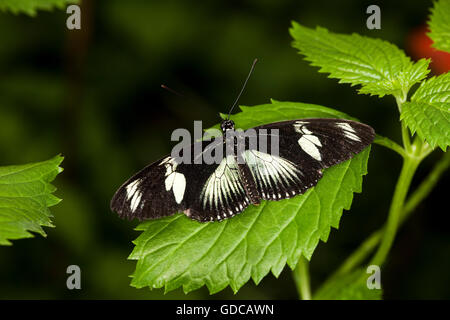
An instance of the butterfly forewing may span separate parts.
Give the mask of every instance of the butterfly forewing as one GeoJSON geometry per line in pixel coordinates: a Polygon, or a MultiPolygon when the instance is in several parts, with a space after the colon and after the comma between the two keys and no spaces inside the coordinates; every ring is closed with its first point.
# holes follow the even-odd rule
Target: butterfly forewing
{"type": "Polygon", "coordinates": [[[361,123],[349,120],[337,119],[303,119],[299,120],[278,122],[254,128],[257,130],[266,129],[264,130],[278,129],[279,141],[279,155],[297,164],[307,172],[313,169],[321,169],[326,168],[351,158],[369,145],[373,140],[375,135],[374,131],[371,127],[361,123]]]}
{"type": "MultiPolygon", "coordinates": [[[[169,162],[170,158],[166,157],[146,167],[132,177],[120,187],[114,196],[111,202],[111,209],[119,214],[120,217],[130,219],[137,218],[141,220],[157,218],[170,215],[183,210],[184,202],[177,203],[176,193],[180,194],[184,186],[183,178],[174,174],[170,175],[169,170],[169,166],[175,165],[169,162]],[[177,185],[176,189],[174,189],[175,182],[177,185]]],[[[178,201],[180,196],[178,195],[178,201]]]]}

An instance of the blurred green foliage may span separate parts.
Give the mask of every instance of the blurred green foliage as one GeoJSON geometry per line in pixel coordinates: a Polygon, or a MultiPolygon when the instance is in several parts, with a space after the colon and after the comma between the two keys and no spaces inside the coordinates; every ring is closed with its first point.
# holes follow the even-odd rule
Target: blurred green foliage
{"type": "Polygon", "coordinates": [[[63,9],[65,5],[72,3],[78,3],[78,0],[0,0],[0,10],[7,12],[11,12],[16,14],[23,13],[27,14],[31,16],[35,16],[38,10],[52,10],[56,8],[63,9]]]}
{"type": "MultiPolygon", "coordinates": [[[[355,94],[354,89],[327,78],[305,62],[292,47],[288,30],[292,19],[310,27],[320,25],[336,32],[349,33],[354,32],[391,41],[400,47],[408,49],[407,39],[412,30],[425,24],[432,1],[393,1],[381,4],[382,30],[367,30],[365,9],[373,2],[356,0],[336,1],[258,1],[254,0],[198,3],[179,0],[161,1],[83,1],[81,31],[68,31],[65,27],[66,12],[40,12],[34,19],[25,15],[0,14],[0,165],[17,164],[47,159],[60,152],[65,156],[64,173],[56,179],[57,196],[64,199],[53,211],[56,228],[48,230],[48,237],[16,241],[13,247],[0,247],[0,298],[70,298],[125,299],[204,298],[272,299],[297,298],[297,293],[289,270],[285,269],[277,280],[272,276],[265,277],[258,287],[249,282],[235,296],[229,288],[211,297],[205,288],[185,296],[180,289],[163,296],[162,290],[135,289],[128,285],[136,262],[126,260],[139,233],[133,230],[137,222],[122,221],[109,211],[109,201],[117,187],[134,172],[170,151],[172,130],[179,127],[192,128],[194,120],[203,120],[205,128],[219,122],[218,112],[227,112],[255,56],[260,60],[241,102],[244,106],[268,103],[270,98],[324,105],[352,115],[374,127],[379,134],[399,139],[397,110],[391,97],[381,99],[355,94]],[[82,272],[82,291],[68,291],[65,285],[67,265],[78,264],[82,272]],[[184,94],[181,98],[160,89],[162,83],[184,94]]],[[[445,180],[421,206],[400,232],[382,277],[385,298],[449,298],[450,241],[447,226],[450,220],[444,206],[445,180]]],[[[339,231],[332,230],[328,244],[320,243],[310,265],[313,289],[317,287],[362,240],[385,221],[391,196],[400,166],[400,157],[388,150],[374,146],[362,194],[355,197],[351,211],[343,216],[339,231]]],[[[417,174],[419,179],[424,176],[437,155],[432,155],[417,174]]]]}

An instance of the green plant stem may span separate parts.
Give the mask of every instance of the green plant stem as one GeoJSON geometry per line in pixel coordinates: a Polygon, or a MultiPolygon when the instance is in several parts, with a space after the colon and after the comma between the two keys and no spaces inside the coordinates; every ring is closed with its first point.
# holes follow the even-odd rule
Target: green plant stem
{"type": "MultiPolygon", "coordinates": [[[[408,199],[401,214],[399,223],[402,225],[404,221],[408,218],[421,201],[425,199],[436,185],[442,175],[450,166],[450,153],[448,152],[444,154],[444,155],[433,168],[432,170],[408,199]]],[[[329,278],[334,278],[349,272],[361,264],[370,255],[380,242],[385,226],[375,231],[345,260],[334,274],[329,278]]]]}
{"type": "Polygon", "coordinates": [[[404,148],[406,151],[406,153],[411,153],[412,151],[410,137],[408,129],[404,123],[402,122],[401,126],[402,128],[402,137],[404,148]]]}
{"type": "Polygon", "coordinates": [[[435,165],[432,170],[411,195],[405,205],[402,214],[401,218],[401,222],[403,222],[422,200],[426,198],[437,183],[442,175],[450,166],[450,152],[446,152],[440,160],[435,165]]]}
{"type": "Polygon", "coordinates": [[[403,157],[407,156],[406,155],[405,150],[398,144],[388,138],[378,135],[377,134],[373,142],[379,145],[383,146],[392,150],[396,152],[403,157]]]}
{"type": "Polygon", "coordinates": [[[350,272],[365,261],[369,254],[373,252],[378,245],[382,237],[385,226],[375,231],[352,253],[330,277],[330,279],[335,278],[342,275],[350,272]]]}
{"type": "Polygon", "coordinates": [[[403,164],[398,181],[397,182],[390,208],[386,228],[384,229],[383,236],[381,243],[370,264],[379,265],[381,266],[384,263],[389,251],[393,244],[399,223],[400,217],[411,182],[420,160],[409,156],[404,159],[403,164]]]}
{"type": "MultiPolygon", "coordinates": [[[[412,150],[409,131],[404,122],[401,122],[401,130],[404,149],[407,153],[411,153],[412,150]]],[[[396,95],[395,97],[399,113],[400,115],[402,112],[402,106],[405,101],[406,101],[407,97],[407,92],[402,92],[401,95],[396,95]]]]}
{"type": "Polygon", "coordinates": [[[309,277],[309,262],[302,256],[301,256],[297,265],[297,266],[294,271],[294,278],[297,289],[299,295],[302,300],[311,300],[310,278],[309,277]]]}

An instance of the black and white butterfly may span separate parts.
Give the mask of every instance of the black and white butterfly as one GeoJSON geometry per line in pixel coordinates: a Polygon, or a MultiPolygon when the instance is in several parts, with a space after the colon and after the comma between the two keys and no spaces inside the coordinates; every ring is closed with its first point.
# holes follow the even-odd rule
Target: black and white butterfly
{"type": "MultiPolygon", "coordinates": [[[[322,119],[301,119],[272,123],[252,128],[260,137],[270,132],[265,150],[254,148],[247,141],[244,148],[238,148],[234,145],[231,153],[226,153],[227,137],[236,129],[233,120],[224,120],[221,125],[223,135],[212,142],[208,141],[199,142],[204,153],[213,145],[224,150],[222,159],[217,163],[184,163],[170,155],[151,164],[133,176],[121,186],[112,198],[111,209],[116,212],[123,218],[153,219],[172,215],[178,212],[183,212],[190,218],[201,222],[218,221],[232,217],[241,212],[250,205],[257,205],[263,200],[282,200],[302,194],[310,188],[316,185],[324,169],[349,159],[372,143],[375,135],[374,131],[370,126],[350,120],[321,118],[322,119]],[[268,151],[275,141],[278,145],[278,151],[275,155],[268,151]]],[[[194,143],[190,154],[196,157],[194,143]]]]}
{"type": "MultiPolygon", "coordinates": [[[[277,139],[279,146],[278,155],[272,155],[268,152],[263,152],[257,149],[245,148],[240,155],[246,163],[240,164],[237,158],[238,154],[224,154],[223,160],[218,164],[207,164],[181,163],[175,158],[168,156],[144,168],[121,186],[112,199],[111,208],[124,218],[152,219],[171,215],[177,212],[183,212],[192,219],[203,222],[218,221],[232,217],[241,212],[249,205],[258,204],[263,200],[280,200],[290,198],[303,193],[315,185],[322,176],[322,170],[351,158],[372,143],[375,133],[370,126],[354,121],[338,119],[303,119],[273,123],[253,128],[258,133],[279,129],[277,139]]],[[[225,149],[226,140],[225,133],[229,130],[234,130],[234,122],[226,119],[221,126],[225,136],[216,138],[221,140],[225,149]]],[[[212,143],[205,140],[202,144],[205,151],[212,143]]],[[[271,150],[269,138],[267,150],[271,150]]]]}

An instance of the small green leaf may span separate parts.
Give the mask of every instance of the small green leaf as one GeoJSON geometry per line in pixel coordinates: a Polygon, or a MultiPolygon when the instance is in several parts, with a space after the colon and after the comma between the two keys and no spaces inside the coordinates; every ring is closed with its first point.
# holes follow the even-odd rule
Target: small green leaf
{"type": "Polygon", "coordinates": [[[34,17],[37,13],[37,10],[45,10],[49,11],[55,8],[61,9],[69,4],[78,3],[80,0],[0,0],[0,11],[9,11],[15,14],[24,13],[34,17]]]}
{"type": "MultiPolygon", "coordinates": [[[[277,277],[287,263],[293,270],[301,254],[310,259],[319,241],[327,241],[331,227],[338,228],[343,209],[349,209],[352,202],[354,192],[361,192],[362,176],[366,174],[366,169],[370,148],[368,148],[350,160],[325,170],[323,177],[316,186],[305,193],[294,198],[280,201],[264,201],[258,206],[251,206],[238,216],[216,223],[201,223],[191,220],[182,214],[142,223],[136,229],[143,232],[134,242],[136,246],[129,258],[138,261],[131,285],[136,287],[165,288],[166,292],[182,286],[186,293],[206,285],[211,293],[216,293],[229,285],[236,293],[251,277],[257,285],[270,271],[277,277]]],[[[232,116],[236,126],[245,129],[270,122],[302,118],[348,116],[332,109],[307,104],[272,101],[274,103],[252,107],[242,107],[242,112],[232,116]]]]}
{"type": "MultiPolygon", "coordinates": [[[[356,120],[356,118],[353,118],[342,112],[326,107],[314,104],[301,103],[297,102],[283,102],[271,99],[271,103],[257,106],[239,106],[242,112],[236,114],[231,117],[235,123],[239,125],[239,127],[245,130],[246,129],[275,121],[279,121],[287,119],[295,119],[299,117],[299,113],[301,118],[342,118],[356,120]],[[247,115],[251,112],[252,118],[247,115]]],[[[222,115],[222,119],[226,119],[226,115],[222,115]]]]}
{"type": "Polygon", "coordinates": [[[441,0],[436,2],[431,11],[429,25],[431,32],[428,34],[433,41],[433,47],[443,51],[450,52],[450,0],[441,0]]]}
{"type": "Polygon", "coordinates": [[[37,232],[43,236],[47,236],[41,226],[52,227],[51,219],[51,214],[48,207],[55,205],[61,200],[51,194],[57,189],[49,183],[63,170],[59,165],[64,157],[57,156],[52,159],[42,162],[20,165],[0,167],[0,245],[11,245],[10,240],[25,238],[29,238],[33,236],[29,231],[37,232]]]}
{"type": "Polygon", "coordinates": [[[383,96],[388,94],[395,95],[404,95],[410,88],[414,84],[425,78],[429,71],[428,66],[430,60],[423,59],[413,64],[403,51],[387,41],[361,36],[357,34],[347,35],[332,33],[324,28],[311,29],[294,22],[290,32],[294,40],[293,46],[299,50],[313,66],[321,67],[319,72],[329,73],[331,78],[338,78],[340,83],[349,83],[353,85],[361,85],[359,93],[383,96]]]}
{"type": "Polygon", "coordinates": [[[359,269],[347,274],[343,275],[325,282],[317,291],[313,297],[316,300],[382,300],[382,289],[369,289],[367,286],[367,280],[369,276],[364,269],[359,269]]]}
{"type": "Polygon", "coordinates": [[[411,98],[411,102],[405,102],[402,106],[401,118],[411,130],[412,134],[416,132],[420,138],[427,141],[433,149],[436,145],[445,151],[450,142],[450,72],[437,77],[433,77],[422,83],[418,90],[414,94],[411,98]]]}

